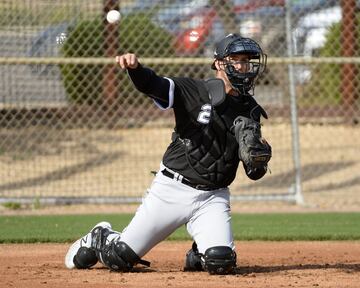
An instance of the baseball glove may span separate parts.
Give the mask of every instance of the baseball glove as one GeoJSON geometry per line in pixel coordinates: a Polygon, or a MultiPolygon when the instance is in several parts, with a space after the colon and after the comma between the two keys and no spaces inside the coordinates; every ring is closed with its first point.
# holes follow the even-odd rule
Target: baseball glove
{"type": "Polygon", "coordinates": [[[237,141],[239,145],[239,149],[238,154],[240,159],[249,171],[259,169],[259,168],[266,169],[269,161],[272,155],[272,151],[271,147],[267,142],[261,135],[261,128],[260,123],[251,119],[242,116],[238,116],[234,121],[233,126],[235,136],[237,141]]]}

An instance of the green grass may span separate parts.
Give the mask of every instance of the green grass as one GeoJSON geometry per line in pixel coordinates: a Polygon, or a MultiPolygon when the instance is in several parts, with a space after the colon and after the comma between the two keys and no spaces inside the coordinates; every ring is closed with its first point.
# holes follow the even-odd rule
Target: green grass
{"type": "MultiPolygon", "coordinates": [[[[294,213],[284,214],[233,214],[232,218],[234,235],[236,240],[257,240],[276,241],[317,240],[321,241],[330,240],[360,240],[360,213],[294,213]]],[[[0,243],[24,243],[47,242],[55,242],[59,243],[72,241],[87,233],[96,223],[105,220],[111,222],[114,229],[120,231],[128,224],[132,217],[132,214],[108,214],[104,215],[65,215],[37,216],[0,216],[0,243]]],[[[187,234],[185,227],[181,227],[170,236],[168,240],[191,240],[187,234]]]]}

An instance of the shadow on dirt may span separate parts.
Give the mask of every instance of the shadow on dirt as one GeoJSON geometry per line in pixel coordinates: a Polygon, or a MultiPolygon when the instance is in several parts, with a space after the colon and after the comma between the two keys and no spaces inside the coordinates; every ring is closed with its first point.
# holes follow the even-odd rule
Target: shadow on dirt
{"type": "Polygon", "coordinates": [[[301,264],[297,265],[265,266],[240,266],[235,269],[235,274],[246,275],[256,273],[269,273],[285,271],[296,270],[302,270],[335,269],[342,270],[348,273],[356,272],[360,272],[360,264],[353,264],[338,263],[334,264],[301,264]]]}
{"type": "MultiPolygon", "coordinates": [[[[360,264],[353,264],[338,263],[334,264],[301,264],[297,265],[265,266],[238,266],[235,270],[231,275],[244,275],[242,276],[253,275],[259,273],[272,273],[285,271],[298,270],[323,270],[332,269],[341,270],[346,273],[351,273],[360,272],[360,264]]],[[[140,267],[135,267],[128,273],[140,273],[159,272],[158,270],[150,268],[140,267]]],[[[181,271],[177,271],[176,272],[192,273],[208,273],[204,271],[185,271],[181,269],[181,271]]],[[[104,267],[103,267],[97,269],[107,269],[109,268],[104,267]]],[[[175,272],[175,271],[166,271],[167,272],[175,272]]],[[[113,273],[118,273],[117,271],[113,273]]]]}

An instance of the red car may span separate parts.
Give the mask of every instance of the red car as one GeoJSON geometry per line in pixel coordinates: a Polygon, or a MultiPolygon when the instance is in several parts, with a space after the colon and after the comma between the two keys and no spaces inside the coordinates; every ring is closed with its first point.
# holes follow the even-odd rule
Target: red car
{"type": "MultiPolygon", "coordinates": [[[[214,43],[220,39],[230,31],[225,31],[221,18],[215,8],[211,6],[208,0],[194,0],[190,1],[176,1],[171,5],[158,11],[153,19],[161,26],[171,32],[175,37],[175,49],[178,55],[187,56],[208,56],[212,55],[212,48],[214,43]]],[[[235,18],[236,27],[230,32],[236,32],[246,37],[250,37],[258,41],[270,55],[283,55],[286,48],[286,28],[285,24],[286,8],[286,0],[229,0],[233,8],[233,14],[235,18]]],[[[296,24],[297,19],[310,11],[325,7],[329,7],[336,4],[337,0],[291,0],[291,9],[292,25],[296,24]]]]}

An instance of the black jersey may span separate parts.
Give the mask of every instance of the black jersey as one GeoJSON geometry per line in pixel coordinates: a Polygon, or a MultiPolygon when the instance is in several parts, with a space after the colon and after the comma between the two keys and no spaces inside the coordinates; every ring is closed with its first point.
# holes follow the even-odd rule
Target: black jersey
{"type": "Polygon", "coordinates": [[[231,129],[234,119],[240,115],[260,121],[260,113],[252,113],[258,105],[252,96],[246,95],[236,96],[226,95],[225,99],[219,106],[212,106],[208,91],[204,80],[197,80],[190,78],[166,78],[157,76],[152,70],[141,67],[129,71],[129,75],[138,89],[153,98],[158,106],[162,109],[173,108],[175,116],[174,136],[163,157],[163,162],[165,166],[187,178],[191,183],[200,184],[216,187],[226,187],[234,180],[239,163],[238,152],[237,154],[238,145],[231,129]]]}

